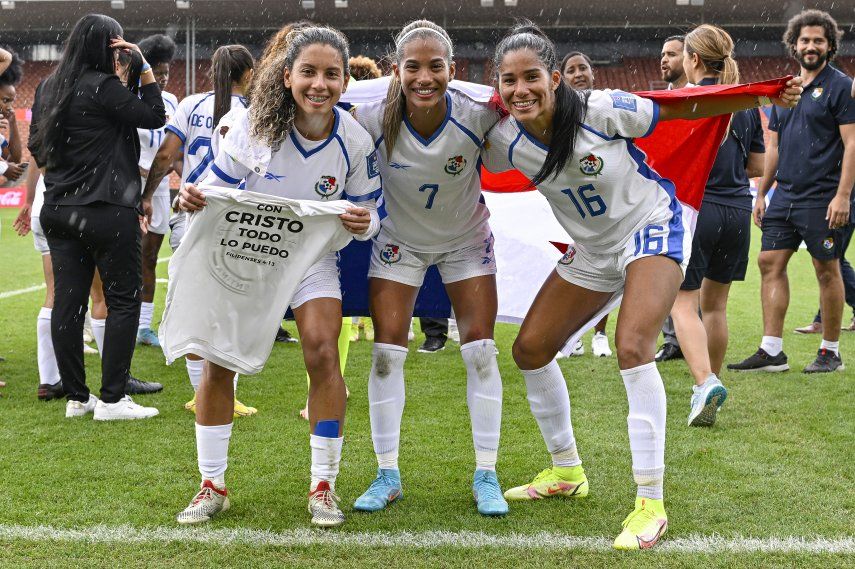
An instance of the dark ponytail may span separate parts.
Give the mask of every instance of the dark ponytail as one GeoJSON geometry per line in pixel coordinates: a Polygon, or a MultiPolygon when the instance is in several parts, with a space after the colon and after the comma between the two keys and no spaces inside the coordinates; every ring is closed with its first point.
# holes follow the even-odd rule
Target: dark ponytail
{"type": "MultiPolygon", "coordinates": [[[[549,179],[556,179],[574,153],[576,137],[580,126],[583,122],[587,111],[587,92],[577,92],[567,86],[562,79],[554,93],[555,97],[552,122],[552,133],[546,158],[541,168],[531,180],[531,188],[549,179]]],[[[497,45],[493,63],[493,67],[497,75],[504,56],[509,52],[527,49],[534,53],[548,74],[558,69],[556,51],[554,45],[544,32],[530,21],[524,20],[512,29],[497,45]]]]}
{"type": "Polygon", "coordinates": [[[211,79],[214,89],[214,114],[213,121],[215,125],[231,108],[231,100],[233,85],[239,81],[247,71],[254,68],[254,61],[251,54],[247,48],[241,45],[228,45],[219,47],[215,52],[212,58],[211,71],[211,79]]]}

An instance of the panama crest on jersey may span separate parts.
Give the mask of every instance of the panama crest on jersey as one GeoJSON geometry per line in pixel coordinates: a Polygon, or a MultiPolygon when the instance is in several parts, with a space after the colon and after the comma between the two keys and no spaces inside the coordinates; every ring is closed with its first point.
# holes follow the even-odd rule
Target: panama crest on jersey
{"type": "Polygon", "coordinates": [[[460,155],[449,158],[445,167],[445,172],[453,176],[460,174],[465,168],[467,163],[466,159],[461,155],[460,155]]]}
{"type": "Polygon", "coordinates": [[[812,99],[817,100],[822,96],[823,92],[823,87],[816,87],[812,90],[811,95],[812,99]]]}
{"type": "Polygon", "coordinates": [[[583,174],[591,176],[596,176],[600,174],[604,165],[602,158],[593,154],[589,154],[580,159],[580,170],[583,174]]]}
{"type": "Polygon", "coordinates": [[[320,195],[322,199],[330,199],[338,190],[339,186],[337,180],[334,176],[322,176],[315,185],[315,192],[320,195]]]}
{"type": "Polygon", "coordinates": [[[559,261],[560,264],[565,265],[571,265],[573,262],[576,254],[576,250],[574,246],[569,246],[567,250],[564,254],[559,261]]]}
{"type": "Polygon", "coordinates": [[[396,263],[401,260],[402,254],[399,245],[391,244],[386,244],[384,248],[380,253],[381,261],[387,265],[390,265],[396,263]]]}

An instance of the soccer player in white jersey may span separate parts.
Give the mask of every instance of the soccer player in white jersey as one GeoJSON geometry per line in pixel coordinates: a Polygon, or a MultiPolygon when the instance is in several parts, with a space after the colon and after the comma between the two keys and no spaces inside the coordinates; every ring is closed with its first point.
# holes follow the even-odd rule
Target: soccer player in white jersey
{"type": "MultiPolygon", "coordinates": [[[[143,208],[148,202],[154,220],[155,197],[164,179],[176,161],[182,160],[181,183],[196,183],[207,174],[214,157],[211,150],[215,127],[223,116],[232,108],[244,108],[248,105],[244,96],[253,76],[254,61],[249,51],[242,45],[229,45],[219,47],[212,56],[211,73],[212,91],[191,95],[183,99],[165,127],[165,135],[151,165],[143,193],[143,208]]],[[[201,380],[204,362],[201,358],[188,355],[185,359],[187,373],[194,391],[194,398],[184,405],[187,410],[195,411],[195,392],[201,380]]],[[[178,213],[170,221],[172,232],[170,242],[176,249],[184,230],[185,213],[178,213]]],[[[253,415],[257,410],[235,399],[234,406],[236,416],[253,415]]],[[[237,388],[238,375],[235,375],[233,388],[237,388]]]]}
{"type": "MultiPolygon", "coordinates": [[[[737,96],[726,99],[677,102],[666,106],[620,91],[573,92],[561,79],[552,42],[528,21],[513,29],[497,46],[494,61],[500,93],[510,113],[488,134],[483,163],[491,172],[519,168],[548,200],[557,219],[575,241],[542,287],[524,321],[513,347],[513,357],[524,375],[531,409],[554,463],[528,484],[506,491],[507,499],[532,500],[550,496],[582,497],[588,494],[588,484],[577,451],[570,418],[570,407],[565,379],[554,357],[560,347],[599,316],[621,292],[623,299],[616,329],[617,357],[629,401],[628,428],[634,475],[638,488],[636,503],[614,544],[616,549],[652,548],[667,528],[662,489],[666,411],[664,386],[654,361],[655,342],[662,322],[669,312],[681,283],[691,249],[691,231],[675,196],[675,185],[645,165],[645,156],[632,142],[652,131],[658,120],[703,118],[760,105],[757,96],[737,96]]],[[[777,104],[792,106],[800,98],[800,81],[794,79],[777,104]]]]}
{"type": "MultiPolygon", "coordinates": [[[[335,107],[349,79],[347,41],[339,32],[322,26],[295,29],[285,52],[267,61],[259,72],[250,110],[236,117],[203,183],[235,188],[244,180],[246,190],[295,199],[323,201],[343,198],[358,204],[341,216],[343,225],[359,239],[367,240],[380,228],[376,202],[382,191],[373,140],[349,113],[335,107]]],[[[337,346],[342,324],[341,291],[335,254],[328,254],[307,271],[291,302],[311,383],[309,394],[310,443],[312,456],[309,508],[314,526],[338,526],[345,520],[334,488],[341,456],[346,399],[337,346]]],[[[201,490],[177,519],[181,523],[201,523],[228,507],[224,478],[232,426],[232,372],[208,361],[198,393],[196,430],[199,467],[203,478],[201,490]]],[[[185,185],[180,195],[182,209],[194,210],[204,205],[204,194],[192,184],[185,185]]]]}
{"type": "Polygon", "coordinates": [[[366,492],[353,504],[356,510],[377,512],[403,495],[398,460],[401,422],[405,400],[404,363],[407,356],[407,337],[415,300],[428,267],[437,265],[453,307],[461,338],[461,352],[467,372],[467,395],[475,453],[475,469],[472,488],[481,515],[503,515],[509,512],[495,473],[501,422],[502,388],[493,336],[497,310],[496,267],[487,209],[480,194],[479,153],[485,134],[501,117],[496,99],[479,102],[463,92],[446,89],[454,76],[453,47],[447,32],[431,21],[419,20],[406,25],[398,35],[392,76],[385,99],[356,106],[355,117],[370,132],[376,146],[384,183],[383,208],[386,214],[374,245],[369,272],[370,309],[376,333],[368,389],[372,435],[379,473],[366,492]]]}
{"type": "MultiPolygon", "coordinates": [[[[142,239],[142,269],[143,285],[141,291],[142,302],[136,343],[159,347],[157,335],[151,328],[152,319],[154,311],[154,298],[156,286],[156,275],[157,257],[165,235],[169,229],[169,220],[171,213],[168,177],[163,177],[152,198],[152,221],[142,239]]],[[[168,122],[175,113],[178,106],[177,98],[166,90],[169,77],[170,63],[173,59],[176,46],[172,39],[162,33],[144,38],[138,44],[146,61],[151,65],[156,81],[160,87],[168,122]]],[[[140,144],[139,168],[143,189],[151,165],[164,137],[165,127],[158,129],[138,129],[140,144]]]]}

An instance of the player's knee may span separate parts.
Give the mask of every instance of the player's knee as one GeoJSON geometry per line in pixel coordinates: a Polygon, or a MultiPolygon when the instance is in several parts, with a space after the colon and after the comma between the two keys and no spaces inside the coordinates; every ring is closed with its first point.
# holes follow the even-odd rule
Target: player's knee
{"type": "Polygon", "coordinates": [[[653,361],[655,349],[655,343],[651,344],[640,334],[636,333],[618,332],[615,337],[615,343],[619,366],[622,369],[629,369],[640,366],[653,361]]]}
{"type": "Polygon", "coordinates": [[[833,262],[819,262],[815,263],[816,273],[817,279],[820,287],[824,287],[832,285],[838,282],[842,283],[842,278],[839,269],[839,263],[835,261],[833,262]]]}
{"type": "Polygon", "coordinates": [[[779,276],[785,273],[786,269],[786,265],[779,262],[773,255],[765,254],[761,251],[757,261],[762,277],[766,277],[779,276]]]}
{"type": "Polygon", "coordinates": [[[513,358],[519,369],[528,370],[538,369],[548,364],[554,358],[555,354],[549,354],[543,349],[532,342],[521,336],[518,336],[513,345],[512,350],[513,358]]]}
{"type": "Polygon", "coordinates": [[[303,350],[306,367],[311,372],[315,370],[325,375],[331,370],[337,369],[339,365],[339,356],[338,352],[337,339],[327,339],[307,337],[300,337],[303,344],[303,350]]]}

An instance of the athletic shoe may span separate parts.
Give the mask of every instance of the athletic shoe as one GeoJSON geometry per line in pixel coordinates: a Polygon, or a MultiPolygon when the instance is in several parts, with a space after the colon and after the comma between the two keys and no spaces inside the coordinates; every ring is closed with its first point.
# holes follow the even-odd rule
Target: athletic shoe
{"type": "Polygon", "coordinates": [[[628,515],[622,523],[623,529],[615,541],[613,547],[619,550],[632,550],[649,549],[656,545],[661,537],[666,532],[668,523],[663,500],[637,497],[634,511],[628,515]]]}
{"type": "Polygon", "coordinates": [[[551,467],[544,470],[537,475],[531,483],[512,488],[504,492],[504,496],[507,500],[516,501],[523,501],[536,500],[549,497],[567,497],[580,498],[588,495],[589,485],[581,465],[573,467],[551,467]]]}
{"type": "Polygon", "coordinates": [[[843,371],[845,367],[840,356],[832,351],[825,349],[820,349],[814,362],[805,367],[804,373],[826,373],[836,371],[843,371]]]}
{"type": "Polygon", "coordinates": [[[116,403],[106,403],[102,401],[98,401],[94,411],[94,421],[128,420],[150,418],[159,414],[158,409],[151,407],[144,407],[134,403],[130,396],[126,395],[116,403]]]}
{"type": "Polygon", "coordinates": [[[592,338],[591,345],[592,352],[595,357],[612,357],[612,350],[610,349],[608,336],[604,333],[600,332],[596,332],[592,338]]]}
{"type": "Polygon", "coordinates": [[[86,343],[84,343],[83,346],[83,351],[84,355],[95,355],[100,353],[97,349],[90,346],[86,343]]]}
{"type": "Polygon", "coordinates": [[[569,355],[572,356],[581,356],[585,354],[585,349],[582,341],[578,340],[573,349],[569,355]]]}
{"type": "MultiPolygon", "coordinates": [[[[257,408],[251,407],[244,404],[235,398],[234,401],[234,418],[250,416],[257,413],[257,408]]],[[[194,399],[195,402],[195,396],[194,399]]],[[[194,407],[195,410],[195,404],[194,407]]]]}
{"type": "Polygon", "coordinates": [[[355,510],[366,512],[372,512],[381,510],[390,504],[403,497],[400,473],[399,469],[384,469],[378,468],[377,476],[366,491],[355,501],[354,506],[355,510]]]}
{"type": "Polygon", "coordinates": [[[60,399],[65,397],[66,393],[61,381],[54,384],[39,384],[37,391],[37,396],[39,400],[48,401],[55,399],[60,399]]]}
{"type": "Polygon", "coordinates": [[[418,349],[418,353],[435,353],[445,349],[446,340],[438,337],[431,336],[426,338],[424,342],[418,349]]]}
{"type": "Polygon", "coordinates": [[[289,332],[280,326],[279,330],[277,332],[275,339],[276,342],[287,343],[299,343],[298,339],[293,337],[289,332]]]}
{"type": "Polygon", "coordinates": [[[794,329],[794,332],[800,334],[818,334],[822,333],[822,326],[821,322],[814,321],[810,324],[806,326],[801,327],[794,329]]]}
{"type": "Polygon", "coordinates": [[[715,423],[717,411],[722,407],[729,393],[718,378],[710,378],[701,386],[693,386],[693,394],[691,398],[691,408],[688,420],[688,426],[710,426],[715,423]]]}
{"type": "Polygon", "coordinates": [[[496,473],[488,470],[476,470],[474,474],[473,481],[472,490],[479,514],[487,516],[503,516],[509,513],[509,507],[502,494],[496,473]]]}
{"type": "Polygon", "coordinates": [[[73,400],[69,400],[66,405],[66,418],[82,417],[83,416],[94,411],[97,405],[100,401],[94,395],[90,394],[89,396],[89,400],[85,403],[73,400]]]}
{"type": "Polygon", "coordinates": [[[179,524],[195,524],[209,521],[216,514],[227,511],[230,505],[226,488],[218,489],[211,480],[203,480],[200,491],[196,494],[187,507],[177,515],[176,520],[179,524]]]}
{"type": "Polygon", "coordinates": [[[184,404],[184,408],[189,411],[191,411],[194,415],[196,412],[196,395],[194,391],[194,395],[191,400],[184,404]]]}
{"type": "Polygon", "coordinates": [[[161,383],[144,381],[129,375],[126,385],[126,390],[125,388],[126,395],[131,395],[150,394],[159,392],[163,390],[163,386],[161,383]]]}
{"type": "Polygon", "coordinates": [[[734,364],[728,364],[727,369],[735,371],[752,371],[783,372],[789,370],[788,359],[785,353],[782,350],[777,356],[770,356],[764,349],[759,348],[756,353],[750,356],[741,362],[734,364]]]}
{"type": "Polygon", "coordinates": [[[408,341],[413,341],[415,338],[415,334],[413,326],[413,321],[411,318],[408,331],[408,341]]]}
{"type": "Polygon", "coordinates": [[[662,362],[677,359],[683,359],[684,357],[681,349],[679,346],[665,342],[655,354],[655,362],[662,362]]]}
{"type": "Polygon", "coordinates": [[[158,338],[157,333],[149,328],[143,328],[138,330],[136,343],[138,344],[151,346],[154,347],[161,347],[158,338]]]}
{"type": "Polygon", "coordinates": [[[311,524],[322,527],[333,527],[338,526],[344,523],[345,519],[344,515],[338,505],[340,499],[334,492],[327,481],[320,481],[314,491],[310,492],[308,503],[308,510],[312,515],[311,524]]]}
{"type": "Polygon", "coordinates": [[[847,326],[842,327],[841,330],[846,331],[851,331],[849,332],[855,331],[855,316],[853,316],[851,323],[847,326]]]}

